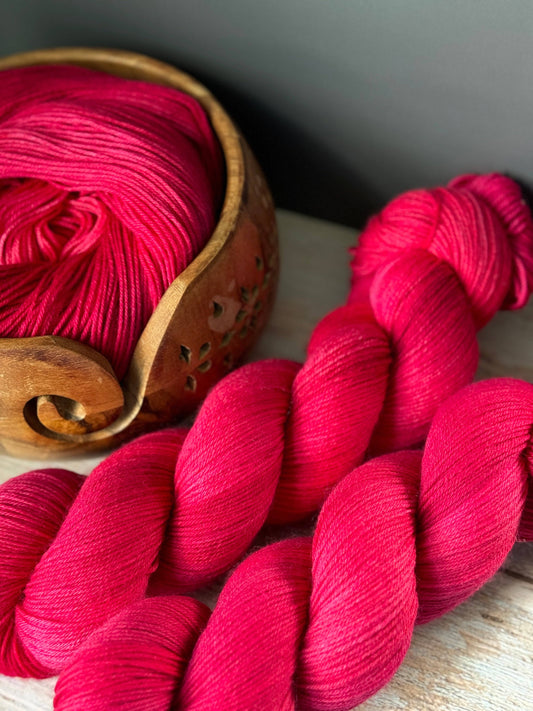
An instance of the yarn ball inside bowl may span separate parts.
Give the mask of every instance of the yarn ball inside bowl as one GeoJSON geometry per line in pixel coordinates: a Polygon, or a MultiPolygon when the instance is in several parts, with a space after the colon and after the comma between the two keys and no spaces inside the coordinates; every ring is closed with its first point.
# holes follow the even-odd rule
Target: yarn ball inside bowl
{"type": "Polygon", "coordinates": [[[193,97],[176,89],[71,65],[42,65],[3,70],[0,78],[0,337],[9,338],[54,334],[90,345],[108,359],[119,379],[124,377],[139,337],[166,289],[203,248],[213,231],[222,199],[224,180],[222,151],[204,110],[193,97]]]}

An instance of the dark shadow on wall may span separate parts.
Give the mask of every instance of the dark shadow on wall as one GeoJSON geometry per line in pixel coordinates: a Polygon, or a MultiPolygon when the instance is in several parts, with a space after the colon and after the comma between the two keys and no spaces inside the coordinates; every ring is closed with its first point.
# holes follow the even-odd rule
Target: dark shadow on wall
{"type": "MultiPolygon", "coordinates": [[[[352,170],[334,158],[328,150],[310,137],[303,134],[296,124],[291,124],[277,115],[273,109],[229,85],[219,77],[205,72],[181,59],[148,46],[141,47],[137,46],[135,50],[173,65],[190,74],[206,86],[216,97],[239,127],[251,147],[265,174],[277,206],[357,228],[362,228],[368,217],[380,209],[384,201],[352,170]]],[[[132,50],[131,46],[115,44],[116,48],[132,50]]]]}
{"type": "Polygon", "coordinates": [[[296,126],[279,117],[267,106],[262,104],[229,86],[216,78],[184,65],[180,66],[207,86],[222,104],[238,125],[252,148],[266,175],[277,206],[355,227],[362,227],[367,217],[378,209],[382,203],[378,197],[361,178],[332,156],[326,148],[310,137],[303,134],[296,126]]]}
{"type": "MultiPolygon", "coordinates": [[[[250,144],[267,177],[277,206],[360,228],[370,213],[375,212],[383,202],[364,180],[315,139],[302,133],[296,122],[290,123],[276,114],[275,108],[261,103],[231,86],[218,75],[207,74],[181,56],[156,47],[150,41],[132,42],[131,38],[120,37],[119,32],[104,27],[96,33],[94,29],[74,22],[74,18],[64,18],[56,24],[45,12],[39,19],[39,30],[33,38],[26,28],[20,28],[14,41],[6,42],[11,52],[50,46],[86,46],[113,47],[137,51],[170,63],[191,74],[207,86],[223,105],[238,125],[250,144]]],[[[41,6],[37,5],[36,10],[39,15],[41,6]]]]}
{"type": "Polygon", "coordinates": [[[269,183],[277,206],[355,227],[362,227],[369,215],[377,211],[383,202],[358,175],[333,157],[329,151],[312,138],[302,133],[295,124],[290,123],[280,117],[270,108],[230,86],[219,78],[178,62],[174,58],[159,56],[162,60],[176,65],[202,82],[218,99],[242,131],[261,165],[269,183]]]}

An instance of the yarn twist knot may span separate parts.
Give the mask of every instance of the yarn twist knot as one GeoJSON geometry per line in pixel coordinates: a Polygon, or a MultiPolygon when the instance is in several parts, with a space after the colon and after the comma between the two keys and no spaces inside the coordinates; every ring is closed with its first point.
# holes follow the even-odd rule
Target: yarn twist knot
{"type": "MultiPolygon", "coordinates": [[[[206,626],[203,617],[192,634],[198,638],[184,672],[182,665],[174,678],[178,694],[169,698],[165,662],[170,652],[156,632],[179,624],[189,598],[177,596],[172,600],[149,599],[114,618],[82,647],[60,677],[56,690],[56,711],[111,710],[131,687],[138,671],[131,661],[133,651],[142,648],[144,657],[153,660],[133,708],[201,710],[349,711],[380,689],[393,676],[408,649],[414,626],[442,615],[469,597],[499,569],[516,538],[533,540],[533,504],[531,434],[533,427],[533,385],[519,381],[502,379],[474,384],[452,397],[440,409],[433,421],[424,452],[406,451],[381,456],[353,470],[336,487],[322,508],[313,538],[294,538],[270,545],[249,556],[230,577],[206,626]],[[127,638],[122,638],[124,618],[130,623],[127,638]],[[155,607],[164,604],[166,616],[164,622],[155,607]],[[114,670],[120,670],[119,683],[112,682],[114,670]],[[161,681],[152,671],[159,664],[161,681]]],[[[190,642],[190,637],[180,633],[174,653],[190,642]]]]}
{"type": "Polygon", "coordinates": [[[367,453],[411,446],[423,440],[438,404],[472,378],[477,362],[476,328],[505,303],[518,306],[530,284],[531,220],[512,181],[498,175],[437,192],[440,218],[435,218],[435,199],[423,193],[408,194],[402,199],[432,213],[398,250],[393,248],[390,207],[364,231],[355,261],[356,278],[348,304],[326,317],[315,329],[304,366],[286,360],[252,363],[229,375],[211,391],[190,430],[176,429],[148,435],[122,448],[98,466],[83,485],[73,472],[50,470],[31,472],[0,487],[0,633],[2,640],[0,670],[10,674],[44,676],[61,670],[90,632],[120,610],[150,594],[191,590],[225,571],[244,553],[263,524],[294,522],[316,511],[335,484],[361,463],[367,453]],[[459,259],[462,239],[469,258],[459,259]],[[483,285],[490,285],[490,295],[482,300],[483,285]],[[421,247],[427,244],[441,256],[421,247]]]}

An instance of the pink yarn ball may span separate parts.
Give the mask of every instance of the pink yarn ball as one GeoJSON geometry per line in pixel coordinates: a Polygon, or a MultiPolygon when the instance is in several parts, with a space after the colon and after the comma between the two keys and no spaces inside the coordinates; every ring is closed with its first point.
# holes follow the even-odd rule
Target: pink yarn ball
{"type": "Polygon", "coordinates": [[[89,344],[109,359],[119,379],[124,375],[140,335],[166,289],[206,243],[212,233],[221,197],[223,176],[221,152],[206,115],[196,99],[169,87],[121,78],[75,66],[43,65],[1,71],[0,85],[0,327],[1,337],[22,337],[55,334],[89,344]]]}

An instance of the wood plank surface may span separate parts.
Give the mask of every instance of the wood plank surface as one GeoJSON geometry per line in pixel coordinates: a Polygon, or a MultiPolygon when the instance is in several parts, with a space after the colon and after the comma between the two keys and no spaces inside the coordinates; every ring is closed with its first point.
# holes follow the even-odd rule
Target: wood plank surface
{"type": "MultiPolygon", "coordinates": [[[[369,711],[405,709],[414,711],[533,711],[533,544],[517,544],[500,572],[473,598],[442,619],[416,629],[411,648],[399,672],[388,686],[359,708],[369,711]]],[[[282,268],[280,288],[276,307],[270,323],[249,359],[284,357],[302,360],[310,332],[320,317],[343,302],[348,290],[349,272],[346,250],[356,240],[352,230],[292,213],[278,211],[281,238],[282,268]]],[[[480,335],[482,357],[478,376],[511,375],[533,381],[533,304],[521,312],[500,314],[480,335]]],[[[52,710],[54,679],[42,681],[0,678],[0,711],[47,711],[52,710]]],[[[0,457],[0,481],[37,466],[34,462],[0,457]]],[[[68,462],[68,467],[87,474],[101,457],[95,455],[68,462]]],[[[214,603],[216,595],[208,594],[202,598],[214,603]]]]}

